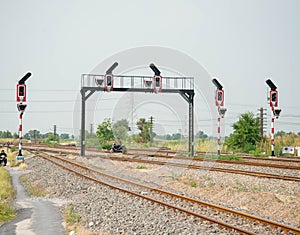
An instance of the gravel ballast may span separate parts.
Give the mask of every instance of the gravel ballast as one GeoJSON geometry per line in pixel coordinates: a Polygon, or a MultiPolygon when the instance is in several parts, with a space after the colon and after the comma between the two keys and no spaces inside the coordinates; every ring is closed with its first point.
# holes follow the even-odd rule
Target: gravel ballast
{"type": "MultiPolygon", "coordinates": [[[[46,161],[36,157],[26,161],[31,171],[29,175],[29,180],[33,182],[37,182],[41,185],[45,185],[50,197],[55,197],[68,199],[74,206],[75,211],[81,215],[81,220],[90,230],[104,234],[232,234],[232,231],[227,231],[207,222],[167,208],[127,194],[112,189],[106,186],[100,186],[82,179],[79,179],[72,174],[58,169],[46,161]]],[[[137,164],[120,162],[113,162],[109,160],[103,160],[98,158],[85,159],[84,164],[91,165],[108,172],[113,172],[119,176],[136,178],[157,184],[175,190],[180,191],[184,194],[193,195],[226,204],[229,201],[223,200],[219,200],[215,197],[207,197],[203,191],[211,192],[218,187],[231,188],[235,185],[240,186],[239,190],[244,193],[262,193],[266,190],[273,195],[273,193],[282,193],[282,191],[297,199],[299,193],[299,189],[294,188],[300,185],[289,185],[290,182],[283,184],[274,180],[275,187],[273,187],[273,181],[267,189],[263,187],[269,183],[268,179],[258,179],[261,180],[267,180],[259,182],[255,177],[238,176],[233,174],[229,177],[223,177],[230,174],[215,172],[198,172],[194,170],[179,170],[174,168],[162,167],[150,165],[143,169],[137,169],[137,164]],[[197,186],[193,187],[189,186],[189,181],[195,181],[197,186]]],[[[243,206],[236,206],[245,210],[250,209],[245,205],[243,206]]]]}

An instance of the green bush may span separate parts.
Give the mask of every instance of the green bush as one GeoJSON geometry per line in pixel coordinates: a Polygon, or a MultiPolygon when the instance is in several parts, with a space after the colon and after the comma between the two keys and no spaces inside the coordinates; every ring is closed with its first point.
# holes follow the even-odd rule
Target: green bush
{"type": "Polygon", "coordinates": [[[107,150],[109,150],[112,145],[113,144],[107,143],[102,144],[100,145],[102,149],[107,150]]]}

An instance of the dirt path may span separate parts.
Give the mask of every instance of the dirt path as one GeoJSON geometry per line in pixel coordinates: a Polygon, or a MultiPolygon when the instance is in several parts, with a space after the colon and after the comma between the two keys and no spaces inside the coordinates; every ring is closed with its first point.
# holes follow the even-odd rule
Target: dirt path
{"type": "Polygon", "coordinates": [[[23,187],[20,183],[19,178],[24,172],[19,171],[15,168],[9,168],[15,190],[17,191],[16,202],[17,216],[11,221],[5,224],[0,227],[0,234],[11,235],[55,235],[61,235],[65,234],[64,228],[62,224],[62,219],[57,207],[54,203],[46,199],[42,198],[32,198],[28,195],[23,187]]]}

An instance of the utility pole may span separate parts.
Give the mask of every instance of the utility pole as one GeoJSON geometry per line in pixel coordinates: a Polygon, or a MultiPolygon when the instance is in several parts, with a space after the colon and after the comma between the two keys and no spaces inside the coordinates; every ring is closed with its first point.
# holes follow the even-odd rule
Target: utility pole
{"type": "Polygon", "coordinates": [[[150,125],[151,123],[150,128],[150,146],[152,146],[153,142],[153,124],[154,120],[153,116],[150,116],[150,125]]]}
{"type": "Polygon", "coordinates": [[[56,125],[54,125],[54,134],[55,138],[57,134],[56,128],[56,125]]]}
{"type": "Polygon", "coordinates": [[[265,114],[266,108],[265,110],[262,106],[259,110],[258,108],[259,113],[260,127],[260,134],[262,139],[263,137],[265,132],[266,124],[266,116],[265,118],[266,112],[265,114]]]}
{"type": "Polygon", "coordinates": [[[34,134],[33,132],[34,136],[34,142],[36,145],[36,130],[33,130],[34,134]]]}
{"type": "Polygon", "coordinates": [[[90,133],[92,136],[93,130],[93,124],[91,122],[90,127],[90,133]]]}

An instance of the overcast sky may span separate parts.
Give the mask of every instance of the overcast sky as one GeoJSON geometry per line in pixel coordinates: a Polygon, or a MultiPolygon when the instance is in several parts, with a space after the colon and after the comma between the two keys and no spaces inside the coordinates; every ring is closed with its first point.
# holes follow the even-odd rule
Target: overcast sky
{"type": "MultiPolygon", "coordinates": [[[[225,89],[225,102],[228,112],[225,118],[226,136],[233,130],[229,127],[238,119],[239,114],[249,111],[256,113],[259,106],[267,109],[268,124],[271,116],[267,101],[267,87],[265,80],[270,77],[279,89],[279,106],[282,110],[282,116],[275,122],[276,130],[300,132],[300,106],[298,97],[300,84],[300,0],[250,0],[164,1],[143,1],[139,0],[127,1],[98,1],[74,0],[64,1],[12,0],[8,1],[0,0],[0,26],[1,30],[0,45],[0,116],[0,130],[9,130],[17,133],[19,120],[15,97],[15,87],[18,81],[28,70],[33,73],[26,83],[28,92],[28,106],[25,112],[23,122],[24,133],[35,128],[43,133],[51,131],[56,124],[58,133],[74,133],[74,126],[79,126],[79,123],[73,123],[76,100],[79,96],[81,74],[91,72],[105,59],[122,51],[137,47],[150,46],[166,47],[187,55],[199,63],[213,77],[217,77],[225,89]]],[[[137,115],[148,117],[150,114],[166,121],[167,118],[159,117],[160,111],[149,112],[149,106],[147,112],[140,111],[137,115]]],[[[203,124],[196,128],[207,131],[204,122],[207,118],[196,113],[198,122],[203,124]]],[[[106,117],[103,113],[92,123],[96,125],[106,117]]],[[[177,132],[179,128],[174,122],[172,130],[165,130],[165,132],[177,132]]],[[[170,117],[170,123],[175,120],[170,117]]]]}

